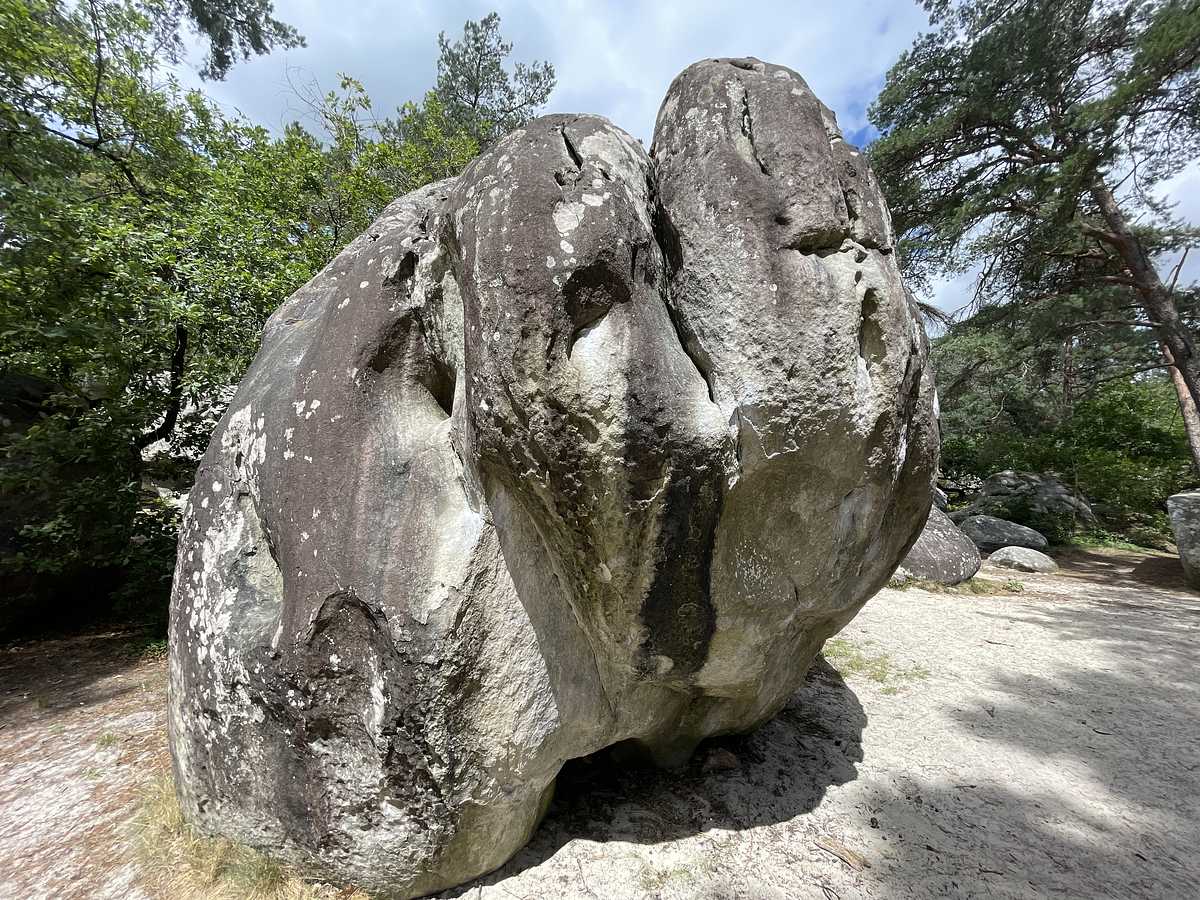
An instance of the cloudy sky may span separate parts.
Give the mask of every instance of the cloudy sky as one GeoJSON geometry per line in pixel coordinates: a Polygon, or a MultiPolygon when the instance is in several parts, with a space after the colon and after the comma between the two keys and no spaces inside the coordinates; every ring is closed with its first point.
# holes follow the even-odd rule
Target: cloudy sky
{"type": "MultiPolygon", "coordinates": [[[[553,2],[438,0],[359,0],[275,0],[276,16],[299,29],[308,42],[305,48],[276,53],[237,65],[224,82],[204,84],[205,91],[230,111],[238,110],[254,121],[276,129],[304,114],[291,85],[336,86],[339,72],[362,80],[380,116],[390,114],[399,103],[420,98],[435,80],[438,32],[459,36],[465,19],[480,19],[493,9],[501,15],[503,35],[514,44],[513,60],[550,60],[559,80],[546,111],[600,113],[649,145],[658,105],[674,75],[695,60],[715,56],[754,56],[794,68],[836,113],[848,140],[863,146],[875,135],[865,115],[891,64],[927,22],[915,0],[815,0],[783,2],[684,0],[564,0],[553,2]]],[[[1167,187],[1185,217],[1200,223],[1200,167],[1195,166],[1167,187]]],[[[940,284],[933,300],[952,311],[970,298],[970,278],[940,284]]],[[[1186,276],[1200,279],[1200,257],[1187,265],[1186,276]]],[[[198,83],[193,69],[182,72],[186,80],[198,83]]]]}

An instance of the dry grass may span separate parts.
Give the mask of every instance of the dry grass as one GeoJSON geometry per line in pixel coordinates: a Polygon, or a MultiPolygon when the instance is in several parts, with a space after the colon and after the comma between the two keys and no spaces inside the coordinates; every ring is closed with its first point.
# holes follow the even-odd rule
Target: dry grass
{"type": "Polygon", "coordinates": [[[140,812],[135,823],[134,843],[146,887],[163,900],[370,900],[365,893],[353,889],[342,889],[306,880],[293,870],[253,850],[224,839],[202,836],[185,821],[176,798],[172,778],[164,774],[143,791],[140,812]]]}
{"type": "Polygon", "coordinates": [[[1024,583],[1014,579],[1000,581],[980,576],[976,576],[966,581],[955,585],[947,585],[937,582],[918,579],[909,579],[901,583],[888,585],[894,590],[918,590],[930,593],[987,596],[1010,595],[1024,592],[1024,583]]]}

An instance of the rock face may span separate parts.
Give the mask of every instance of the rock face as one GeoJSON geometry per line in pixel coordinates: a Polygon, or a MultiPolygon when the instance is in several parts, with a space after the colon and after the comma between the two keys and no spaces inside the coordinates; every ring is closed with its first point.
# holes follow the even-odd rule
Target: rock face
{"type": "Polygon", "coordinates": [[[1029,573],[1052,573],[1058,571],[1058,565],[1052,558],[1036,550],[1017,546],[1008,546],[995,551],[989,557],[989,563],[1002,567],[1029,573]]]}
{"type": "Polygon", "coordinates": [[[1167,499],[1167,507],[1181,562],[1188,582],[1194,587],[1200,589],[1200,490],[1173,495],[1167,499]]]}
{"type": "Polygon", "coordinates": [[[672,84],[659,117],[652,158],[627,134],[595,116],[544,116],[504,139],[457,178],[406,195],[270,318],[261,349],[212,441],[186,505],[172,605],[170,733],[179,797],[188,820],[339,879],[402,898],[460,883],[500,865],[529,838],[564,761],[617,744],[665,764],[683,760],[705,736],[753,729],[782,707],[823,642],[849,621],[907,553],[927,514],[938,448],[925,335],[899,278],[887,215],[865,160],[841,140],[833,117],[794,72],[754,60],[710,60],[690,67],[672,84]]]}
{"type": "Polygon", "coordinates": [[[1008,546],[1016,546],[1039,550],[1045,549],[1048,545],[1047,539],[1037,531],[1018,524],[990,516],[980,515],[971,517],[963,521],[960,527],[963,533],[983,552],[992,552],[1008,546]]]}
{"type": "Polygon", "coordinates": [[[917,540],[901,564],[909,577],[951,585],[967,580],[974,576],[980,567],[981,559],[979,551],[975,544],[936,505],[931,510],[925,526],[917,540]]]}
{"type": "Polygon", "coordinates": [[[1018,523],[1038,531],[1057,543],[1065,541],[1081,527],[1093,526],[1098,521],[1087,501],[1052,475],[1009,471],[1004,471],[990,476],[983,482],[978,495],[968,506],[954,512],[951,518],[960,523],[972,516],[990,516],[1018,523]]]}

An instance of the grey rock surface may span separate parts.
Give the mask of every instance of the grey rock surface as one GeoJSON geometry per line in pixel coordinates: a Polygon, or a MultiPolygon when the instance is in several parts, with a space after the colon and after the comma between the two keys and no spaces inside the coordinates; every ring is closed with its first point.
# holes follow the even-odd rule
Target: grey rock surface
{"type": "Polygon", "coordinates": [[[1098,522],[1094,513],[1085,499],[1053,475],[1044,473],[1039,474],[1007,470],[992,475],[985,479],[978,494],[969,505],[954,511],[951,515],[955,522],[961,522],[972,516],[985,515],[1012,521],[1034,529],[1058,541],[1064,541],[1081,528],[1093,526],[1098,522]]]}
{"type": "Polygon", "coordinates": [[[1188,582],[1194,587],[1200,589],[1200,491],[1191,491],[1173,495],[1167,499],[1167,507],[1179,554],[1188,582]]]}
{"type": "Polygon", "coordinates": [[[1030,573],[1052,573],[1058,571],[1058,565],[1053,559],[1037,550],[1019,546],[1009,546],[1001,548],[990,554],[988,562],[993,565],[1030,573]]]}
{"type": "Polygon", "coordinates": [[[1018,546],[1043,551],[1049,544],[1044,536],[1035,530],[1019,524],[986,515],[976,515],[968,518],[959,526],[962,532],[983,552],[992,552],[1007,546],[1018,546]]]}
{"type": "Polygon", "coordinates": [[[927,516],[938,449],[925,333],[899,278],[886,211],[864,159],[842,141],[833,117],[794,72],[752,60],[710,60],[688,68],[671,86],[659,117],[652,160],[631,137],[597,116],[547,116],[506,137],[457,178],[406,195],[271,317],[259,352],[209,447],[186,505],[174,586],[170,643],[170,737],[179,797],[188,820],[338,879],[401,898],[435,891],[498,867],[530,837],[564,761],[616,745],[668,765],[685,759],[704,736],[751,730],[783,707],[821,646],[888,580],[927,516]]]}
{"type": "Polygon", "coordinates": [[[963,533],[942,510],[934,506],[918,539],[900,564],[909,577],[951,585],[968,580],[976,574],[981,564],[980,553],[974,542],[963,533]]]}

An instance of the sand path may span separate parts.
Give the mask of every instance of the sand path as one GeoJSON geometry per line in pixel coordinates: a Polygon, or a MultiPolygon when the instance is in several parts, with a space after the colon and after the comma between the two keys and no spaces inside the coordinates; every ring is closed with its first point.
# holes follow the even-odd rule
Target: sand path
{"type": "MultiPolygon", "coordinates": [[[[572,763],[562,774],[552,811],[530,845],[498,872],[443,896],[468,898],[685,898],[1194,897],[1200,878],[1200,597],[1183,586],[1177,560],[1154,555],[1095,551],[1071,556],[1058,576],[1017,575],[1025,590],[1007,596],[965,596],[886,590],[842,633],[785,711],[753,736],[717,742],[680,773],[629,771],[601,761],[572,763]]],[[[163,662],[130,655],[120,634],[0,649],[0,898],[142,898],[125,839],[136,787],[165,766],[163,662]]],[[[984,576],[1004,581],[1012,574],[984,568],[984,576]]]]}

